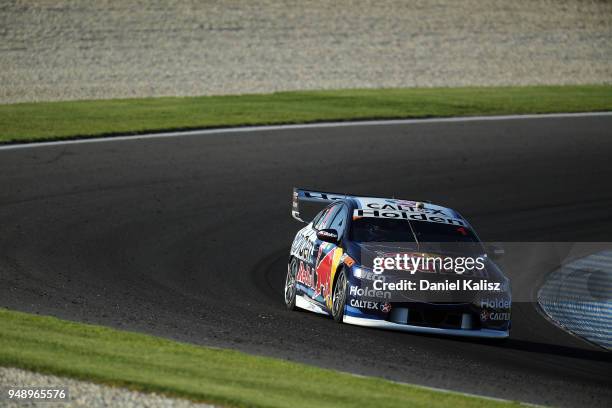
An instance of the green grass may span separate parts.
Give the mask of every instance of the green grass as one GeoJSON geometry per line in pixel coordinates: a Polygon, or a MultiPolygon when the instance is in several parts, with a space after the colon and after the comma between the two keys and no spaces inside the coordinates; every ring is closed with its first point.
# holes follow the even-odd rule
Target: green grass
{"type": "Polygon", "coordinates": [[[9,142],[140,133],[171,130],[250,125],[297,123],[359,119],[442,117],[454,116],[597,111],[612,111],[612,86],[552,86],[548,87],[514,87],[352,90],[293,92],[257,95],[168,98],[32,103],[0,105],[0,143],[9,142]]]}
{"type": "Polygon", "coordinates": [[[191,399],[236,406],[295,407],[329,406],[340,407],[356,406],[363,407],[489,407],[518,405],[456,394],[435,391],[374,378],[358,377],[352,375],[271,358],[253,356],[235,351],[195,346],[140,334],[0,309],[0,365],[10,366],[147,391],[152,391],[191,399]]]}

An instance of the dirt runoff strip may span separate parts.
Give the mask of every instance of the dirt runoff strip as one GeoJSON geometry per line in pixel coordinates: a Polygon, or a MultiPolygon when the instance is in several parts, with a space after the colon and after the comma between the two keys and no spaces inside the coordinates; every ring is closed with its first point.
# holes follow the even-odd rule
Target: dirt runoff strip
{"type": "Polygon", "coordinates": [[[182,0],[121,1],[103,0],[62,0],[28,1],[6,0],[0,7],[0,104],[27,101],[252,93],[312,89],[612,83],[612,2],[579,0],[427,0],[415,1],[393,0],[214,1],[182,0]]]}
{"type": "Polygon", "coordinates": [[[143,393],[120,388],[96,384],[50,375],[45,375],[15,368],[0,367],[0,390],[6,394],[8,388],[33,388],[48,389],[67,388],[69,401],[61,402],[9,399],[7,395],[0,396],[0,406],[9,408],[38,407],[50,408],[55,407],[81,407],[85,408],[110,407],[129,407],[133,408],[146,407],[156,408],[161,407],[190,408],[212,408],[212,405],[198,404],[187,400],[170,398],[152,393],[143,393]]]}

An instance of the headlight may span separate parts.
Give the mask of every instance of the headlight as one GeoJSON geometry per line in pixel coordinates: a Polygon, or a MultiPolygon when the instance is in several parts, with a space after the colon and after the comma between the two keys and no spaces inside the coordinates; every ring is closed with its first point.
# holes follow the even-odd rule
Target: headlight
{"type": "Polygon", "coordinates": [[[353,274],[356,278],[363,279],[367,278],[369,274],[372,274],[372,271],[366,268],[362,267],[353,267],[353,274]]]}

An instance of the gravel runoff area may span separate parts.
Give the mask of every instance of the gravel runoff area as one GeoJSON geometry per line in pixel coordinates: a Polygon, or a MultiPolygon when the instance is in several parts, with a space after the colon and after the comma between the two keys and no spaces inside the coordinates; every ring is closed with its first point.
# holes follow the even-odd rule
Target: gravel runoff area
{"type": "Polygon", "coordinates": [[[424,0],[420,1],[380,0],[329,1],[325,0],[278,1],[194,0],[79,0],[3,0],[0,5],[0,104],[28,101],[254,93],[306,89],[463,86],[612,83],[612,2],[579,0],[424,0]]]}
{"type": "Polygon", "coordinates": [[[107,407],[147,407],[152,408],[163,407],[186,408],[212,408],[212,405],[194,403],[187,400],[170,398],[152,393],[142,393],[120,388],[96,384],[50,375],[45,375],[15,368],[0,367],[0,389],[6,389],[6,387],[33,387],[44,388],[63,387],[68,389],[69,401],[65,402],[57,402],[43,401],[39,402],[27,401],[10,401],[4,396],[0,396],[0,405],[8,408],[41,407],[47,408],[58,407],[82,407],[86,408],[107,407]]]}

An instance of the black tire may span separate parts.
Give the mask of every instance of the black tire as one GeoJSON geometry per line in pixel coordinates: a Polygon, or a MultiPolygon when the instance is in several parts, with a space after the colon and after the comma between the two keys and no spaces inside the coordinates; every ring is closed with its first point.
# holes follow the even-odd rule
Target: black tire
{"type": "Polygon", "coordinates": [[[332,316],[335,321],[342,324],[345,309],[348,279],[345,269],[341,268],[338,272],[335,282],[332,297],[332,316]]]}
{"type": "Polygon", "coordinates": [[[296,277],[298,269],[298,263],[296,258],[292,258],[288,264],[288,268],[284,291],[286,307],[290,310],[294,310],[296,301],[296,277]]]}

